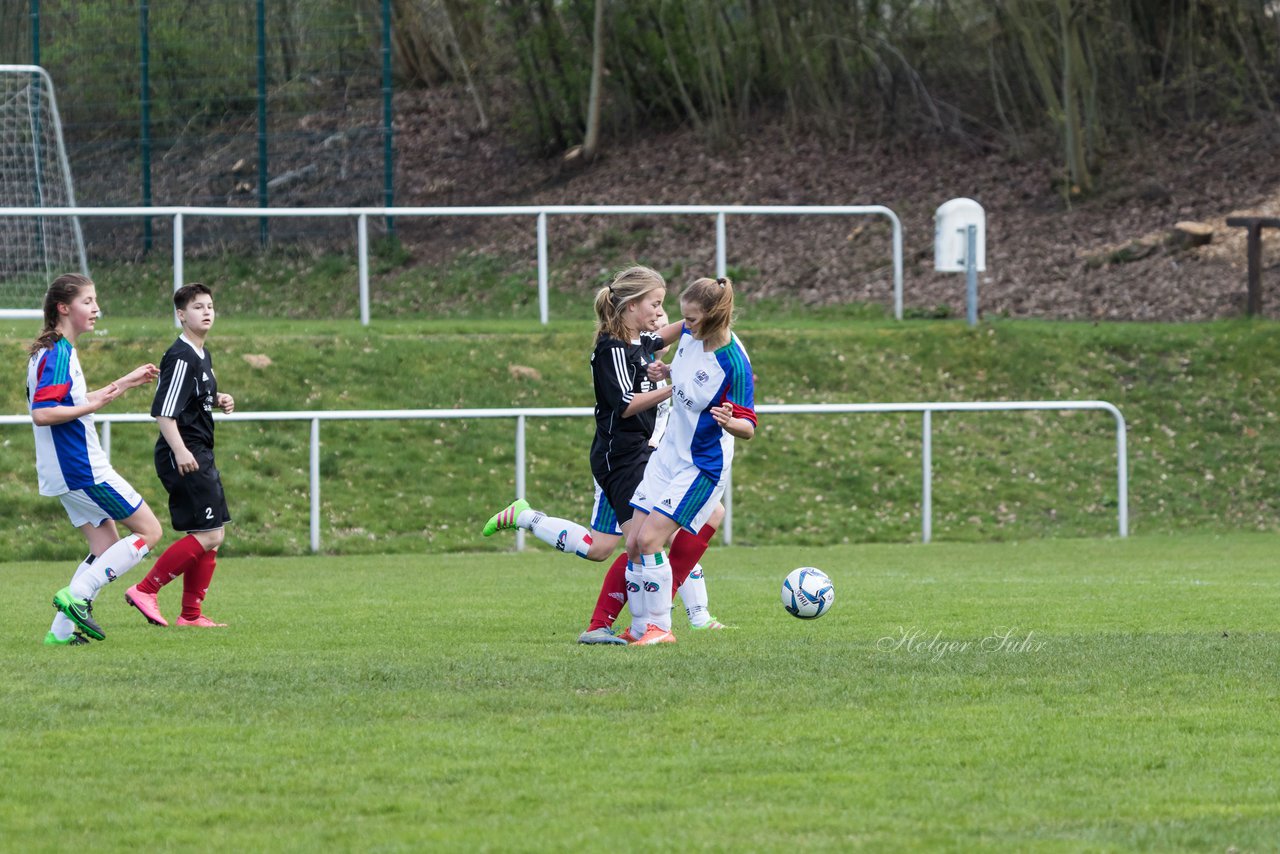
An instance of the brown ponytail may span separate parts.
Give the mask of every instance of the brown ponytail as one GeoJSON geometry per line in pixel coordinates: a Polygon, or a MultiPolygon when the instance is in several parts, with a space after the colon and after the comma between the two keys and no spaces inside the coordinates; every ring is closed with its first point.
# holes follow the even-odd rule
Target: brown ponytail
{"type": "Polygon", "coordinates": [[[623,318],[623,311],[628,303],[654,290],[666,288],[666,282],[660,273],[646,266],[633,266],[616,274],[611,283],[598,290],[594,301],[597,323],[596,343],[606,334],[623,341],[629,337],[623,318]]]}
{"type": "Polygon", "coordinates": [[[698,278],[681,294],[681,302],[688,302],[703,310],[703,317],[699,329],[700,337],[711,346],[722,346],[730,340],[731,328],[734,317],[734,290],[732,281],[726,277],[713,278],[698,278]]]}
{"type": "Polygon", "coordinates": [[[51,283],[43,299],[43,317],[44,323],[42,331],[28,349],[29,355],[34,355],[43,349],[50,348],[63,337],[56,329],[60,318],[58,305],[69,305],[79,294],[82,289],[94,284],[91,279],[81,274],[72,273],[60,276],[51,283]]]}

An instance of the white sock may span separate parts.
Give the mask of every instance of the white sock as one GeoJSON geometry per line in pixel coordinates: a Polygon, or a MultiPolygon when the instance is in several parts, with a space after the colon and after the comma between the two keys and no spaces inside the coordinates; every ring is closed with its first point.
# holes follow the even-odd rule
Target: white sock
{"type": "Polygon", "coordinates": [[[653,555],[642,555],[642,592],[648,611],[647,622],[666,631],[671,631],[672,571],[664,551],[653,555]]]}
{"type": "Polygon", "coordinates": [[[644,595],[644,588],[642,570],[641,566],[628,561],[625,576],[627,595],[627,604],[631,614],[631,634],[637,638],[644,634],[645,628],[648,621],[647,601],[644,595]]]}
{"type": "MultiPolygon", "coordinates": [[[[71,637],[75,630],[75,624],[60,611],[57,611],[51,625],[50,630],[59,640],[65,640],[71,637]]],[[[91,553],[85,560],[81,562],[73,575],[72,584],[91,567],[95,559],[91,553]]]]}
{"type": "Polygon", "coordinates": [[[696,626],[706,625],[711,619],[708,608],[708,600],[703,568],[698,563],[692,570],[684,584],[682,584],[678,591],[684,604],[691,625],[696,626]]]}
{"type": "Polygon", "coordinates": [[[133,533],[114,544],[95,559],[89,571],[78,573],[73,579],[70,588],[73,596],[88,601],[93,601],[103,586],[119,577],[133,567],[149,552],[149,548],[142,538],[133,533]]]}
{"type": "Polygon", "coordinates": [[[517,519],[517,525],[531,531],[538,539],[560,551],[585,558],[592,544],[592,539],[588,529],[572,521],[546,515],[540,511],[530,510],[521,513],[517,519]]]}

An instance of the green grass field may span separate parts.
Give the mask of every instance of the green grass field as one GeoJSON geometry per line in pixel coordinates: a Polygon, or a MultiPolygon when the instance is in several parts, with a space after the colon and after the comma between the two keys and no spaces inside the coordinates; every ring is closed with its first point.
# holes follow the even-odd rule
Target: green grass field
{"type": "MultiPolygon", "coordinates": [[[[1276,534],[1257,533],[979,544],[714,548],[705,559],[713,612],[738,630],[695,635],[676,614],[677,645],[659,648],[598,648],[574,644],[594,601],[601,567],[549,552],[224,559],[207,602],[207,612],[232,624],[227,630],[154,629],[122,602],[123,583],[107,588],[96,611],[109,639],[84,648],[48,648],[39,644],[52,613],[47,601],[73,568],[66,562],[0,565],[0,846],[9,851],[120,850],[637,850],[1272,851],[1280,834],[1280,778],[1276,534]],[[800,622],[783,613],[777,591],[784,572],[801,563],[825,567],[837,586],[836,608],[817,622],[800,622]]],[[[176,617],[177,590],[162,592],[161,606],[176,617]]]]}
{"type": "MultiPolygon", "coordinates": [[[[1130,530],[1141,535],[1280,530],[1280,494],[1273,485],[1280,448],[1280,326],[1266,321],[1186,325],[995,322],[971,330],[961,322],[847,322],[835,317],[766,319],[748,305],[740,332],[751,353],[759,403],[1099,399],[1115,402],[1129,422],[1130,530]]],[[[587,356],[593,326],[585,319],[539,328],[535,322],[402,318],[363,328],[351,321],[241,319],[228,311],[210,339],[221,388],[236,395],[238,411],[590,406],[592,398],[587,356]]],[[[461,422],[335,422],[322,429],[322,543],[329,554],[371,554],[498,550],[473,534],[482,521],[514,497],[514,419],[461,422]]],[[[904,542],[919,539],[921,417],[914,415],[767,415],[754,441],[740,444],[734,467],[734,538],[743,545],[904,542]]],[[[1114,426],[1102,413],[938,414],[934,419],[934,538],[983,541],[1108,535],[1116,533],[1114,426]]],[[[224,547],[228,555],[300,555],[308,552],[308,424],[231,423],[218,427],[218,459],[236,526],[224,547]]],[[[32,433],[25,421],[0,429],[0,503],[18,522],[0,528],[0,560],[75,559],[81,546],[59,505],[35,493],[32,433]]],[[[535,504],[563,516],[585,518],[593,495],[587,456],[593,429],[591,419],[543,419],[529,423],[527,493],[535,504]]],[[[142,362],[157,360],[176,334],[167,321],[108,316],[92,340],[82,342],[82,364],[92,384],[104,384],[142,362]]],[[[153,471],[154,424],[144,423],[113,428],[112,462],[163,516],[166,499],[153,471]]],[[[0,345],[12,382],[0,385],[0,412],[25,417],[25,348],[34,334],[31,321],[0,322],[0,345]]],[[[113,412],[147,413],[153,392],[140,388],[111,406],[113,412]]]]}

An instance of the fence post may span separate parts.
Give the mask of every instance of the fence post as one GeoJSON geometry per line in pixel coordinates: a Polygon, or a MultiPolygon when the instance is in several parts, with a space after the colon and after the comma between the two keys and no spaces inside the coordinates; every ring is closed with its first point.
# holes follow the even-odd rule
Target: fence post
{"type": "Polygon", "coordinates": [[[358,232],[359,305],[361,325],[369,326],[369,258],[368,235],[368,215],[363,213],[358,216],[357,228],[358,232]]]}
{"type": "Polygon", "coordinates": [[[537,215],[537,248],[538,282],[540,320],[543,325],[548,324],[548,273],[547,216],[544,210],[537,215]]]}
{"type": "MultiPolygon", "coordinates": [[[[139,90],[140,88],[141,138],[141,161],[143,205],[147,207],[152,206],[152,173],[151,158],[152,150],[150,108],[151,104],[149,76],[149,3],[145,0],[139,2],[140,28],[140,52],[141,56],[139,90]]],[[[153,223],[151,217],[144,217],[144,254],[150,254],[153,246],[153,223]]]]}
{"type": "Polygon", "coordinates": [[[725,277],[727,268],[727,249],[726,224],[724,211],[719,211],[716,216],[716,277],[725,277]]]}
{"type": "Polygon", "coordinates": [[[931,411],[926,409],[922,415],[922,496],[921,509],[922,542],[926,544],[931,541],[932,492],[931,473],[932,449],[931,424],[931,411]]]}
{"type": "MultiPolygon", "coordinates": [[[[526,416],[518,414],[517,418],[515,444],[515,486],[516,498],[525,498],[526,454],[526,416]]],[[[523,550],[525,541],[525,531],[521,528],[517,528],[516,537],[516,547],[517,551],[523,550]]]]}
{"type": "MultiPolygon", "coordinates": [[[[394,124],[392,58],[391,40],[392,26],[392,12],[390,0],[382,0],[381,9],[381,42],[380,47],[383,103],[384,181],[384,205],[389,208],[394,207],[394,151],[393,132],[394,124]]],[[[395,220],[391,217],[386,217],[386,226],[389,237],[395,237],[395,220]]]]}
{"type": "Polygon", "coordinates": [[[1113,413],[1117,423],[1116,430],[1117,462],[1118,518],[1119,536],[1127,539],[1129,526],[1128,513],[1128,482],[1127,459],[1127,441],[1126,426],[1123,416],[1118,409],[1113,409],[1113,413]]]}
{"type": "MultiPolygon", "coordinates": [[[[175,293],[183,285],[184,271],[184,219],[182,213],[175,213],[173,219],[173,289],[175,293]]],[[[173,313],[175,327],[181,328],[176,309],[173,313]]]]}
{"type": "Polygon", "coordinates": [[[110,461],[111,445],[111,421],[106,421],[101,423],[100,438],[100,445],[109,464],[110,461]]]}
{"type": "Polygon", "coordinates": [[[310,546],[313,553],[319,552],[321,543],[320,536],[320,464],[319,460],[320,444],[320,419],[314,417],[311,421],[310,450],[310,546]]]}
{"type": "MultiPolygon", "coordinates": [[[[258,208],[267,208],[269,203],[268,184],[268,147],[266,63],[265,10],[265,0],[257,0],[256,11],[257,62],[256,66],[257,84],[258,208]]],[[[265,248],[268,244],[269,228],[269,218],[264,216],[259,219],[259,233],[260,245],[265,248]]]]}

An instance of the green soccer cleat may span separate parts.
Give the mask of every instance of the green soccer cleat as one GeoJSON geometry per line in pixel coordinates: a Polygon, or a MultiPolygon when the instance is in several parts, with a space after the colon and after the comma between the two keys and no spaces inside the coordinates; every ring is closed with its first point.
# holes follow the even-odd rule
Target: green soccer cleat
{"type": "Polygon", "coordinates": [[[483,528],[483,534],[486,538],[498,531],[517,527],[516,522],[521,512],[530,509],[529,503],[523,497],[514,501],[504,509],[490,518],[483,528]]]}
{"type": "Polygon", "coordinates": [[[594,630],[586,631],[579,635],[577,643],[584,644],[626,645],[627,641],[621,637],[615,635],[611,628],[607,627],[601,627],[594,630]]]}
{"type": "Polygon", "coordinates": [[[92,613],[92,603],[85,600],[74,597],[68,586],[58,591],[53,597],[53,606],[70,619],[91,638],[97,640],[104,640],[106,635],[93,618],[92,613]]]}
{"type": "Polygon", "coordinates": [[[44,645],[65,645],[69,646],[88,645],[90,642],[86,636],[80,632],[75,632],[66,639],[59,639],[52,631],[48,631],[44,640],[44,645]]]}

